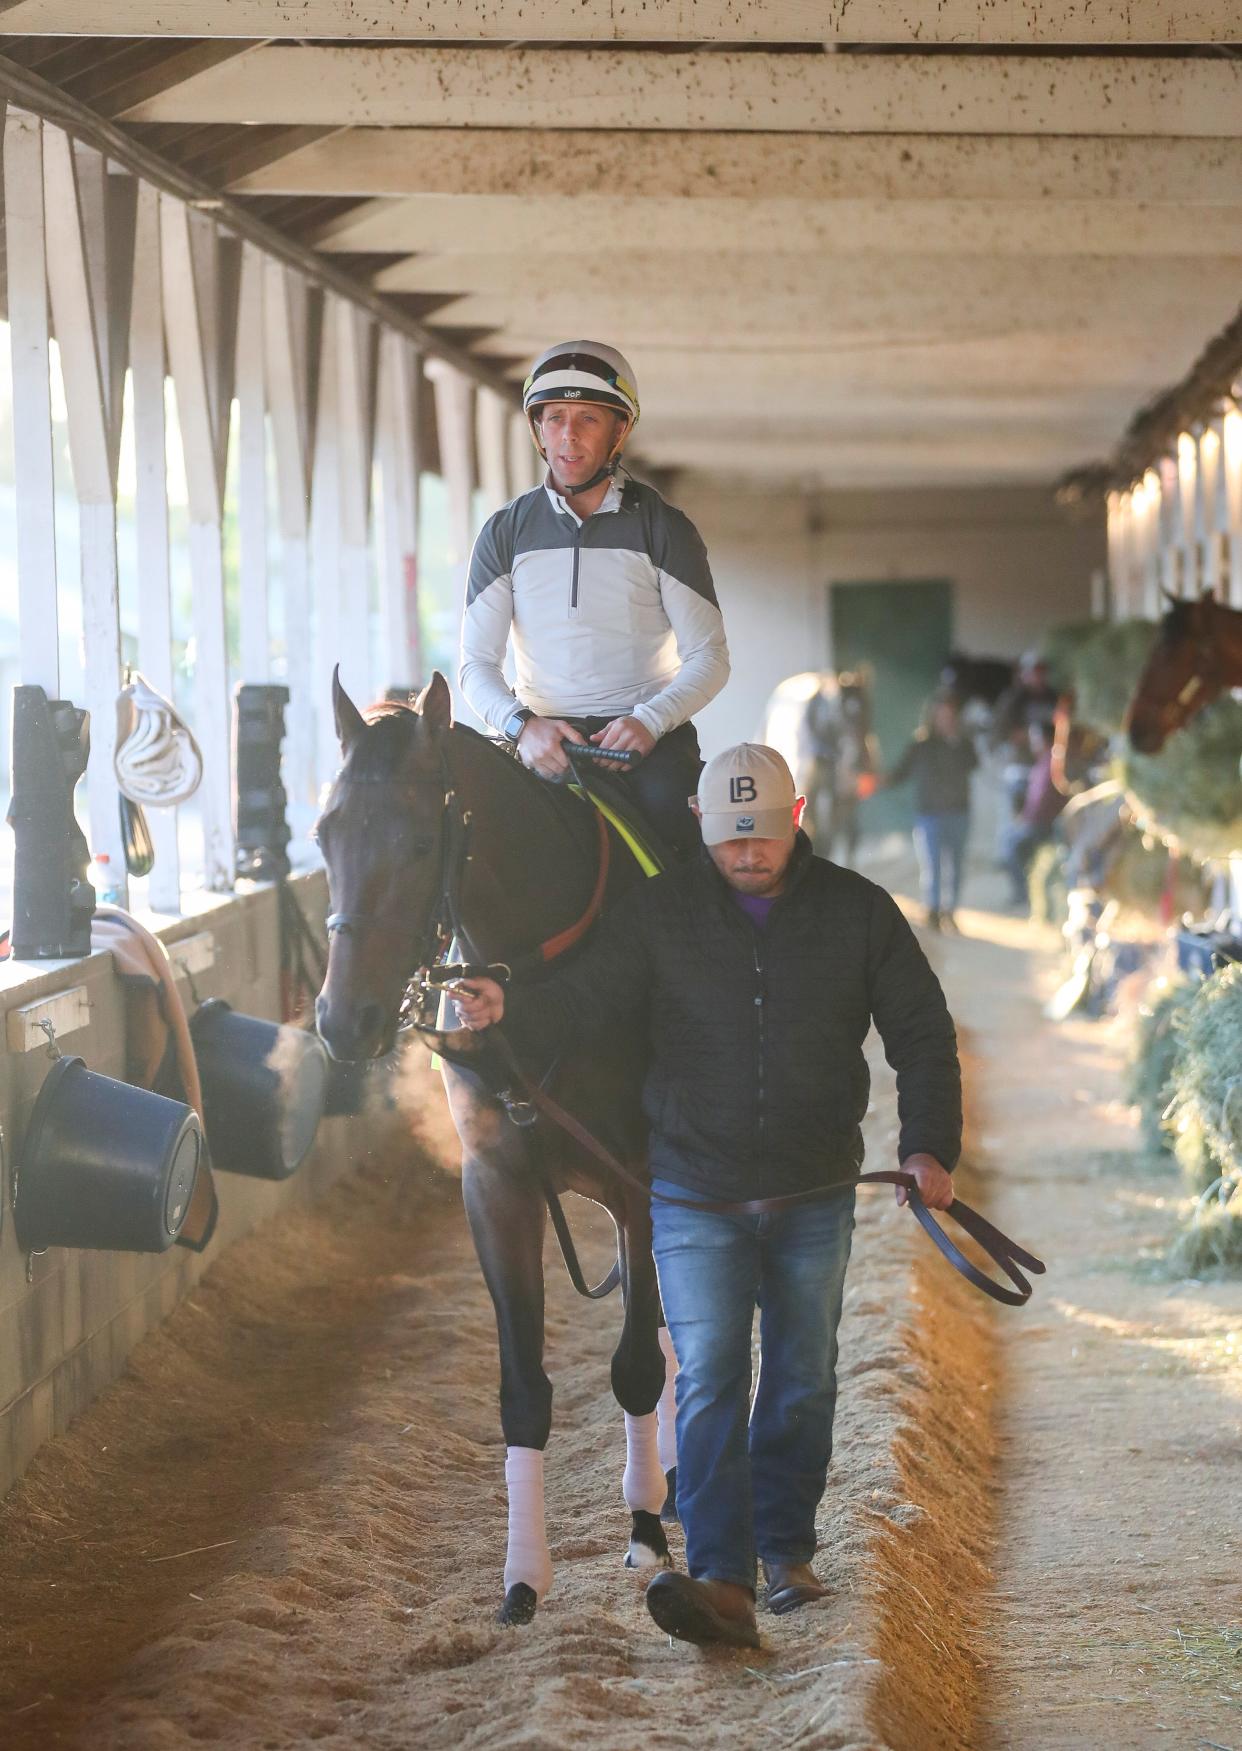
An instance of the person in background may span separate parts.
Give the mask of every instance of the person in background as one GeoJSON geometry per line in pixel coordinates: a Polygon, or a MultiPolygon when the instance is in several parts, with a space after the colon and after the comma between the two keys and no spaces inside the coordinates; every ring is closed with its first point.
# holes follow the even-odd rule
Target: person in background
{"type": "Polygon", "coordinates": [[[1020,658],[1016,678],[995,703],[989,735],[989,743],[993,750],[1009,747],[1024,761],[1027,757],[1027,734],[1032,723],[1052,721],[1059,695],[1051,681],[1047,662],[1037,650],[1029,650],[1020,658]]]}
{"type": "Polygon", "coordinates": [[[978,763],[973,741],[962,724],[958,697],[950,691],[942,691],[928,704],[923,723],[884,782],[889,787],[913,780],[915,809],[914,840],[919,860],[926,926],[934,930],[957,930],[955,913],[959,903],[970,820],[971,776],[978,763]]]}
{"type": "Polygon", "coordinates": [[[870,726],[870,701],[866,681],[856,673],[824,676],[819,692],[808,701],[803,719],[802,738],[807,773],[809,829],[822,856],[852,866],[856,860],[860,833],[859,803],[876,790],[875,774],[878,763],[878,747],[870,726]]]}
{"type": "Polygon", "coordinates": [[[1052,837],[1055,823],[1068,799],[1054,782],[1052,727],[1045,719],[1037,718],[1029,725],[1028,738],[1033,760],[1021,809],[1002,837],[1003,862],[1011,881],[1011,901],[1016,908],[1029,908],[1029,870],[1036,851],[1052,837]]]}

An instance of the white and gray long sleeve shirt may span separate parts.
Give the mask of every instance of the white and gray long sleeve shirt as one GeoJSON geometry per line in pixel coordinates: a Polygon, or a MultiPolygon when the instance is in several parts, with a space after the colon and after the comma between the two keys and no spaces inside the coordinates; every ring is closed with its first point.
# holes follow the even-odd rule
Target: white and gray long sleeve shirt
{"type": "Polygon", "coordinates": [[[461,642],[460,687],[471,706],[493,729],[501,730],[520,704],[545,717],[610,717],[631,714],[658,738],[688,720],[721,690],[730,672],[723,624],[702,539],[689,519],[646,484],[628,480],[623,487],[614,480],[598,511],[583,521],[547,483],[525,493],[494,514],[482,529],[471,556],[461,642]],[[516,697],[504,678],[503,666],[510,633],[514,647],[516,697]]]}

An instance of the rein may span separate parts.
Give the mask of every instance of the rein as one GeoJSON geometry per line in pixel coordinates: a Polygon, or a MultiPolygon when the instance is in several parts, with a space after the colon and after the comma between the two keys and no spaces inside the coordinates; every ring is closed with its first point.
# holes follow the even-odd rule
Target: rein
{"type": "Polygon", "coordinates": [[[1016,1243],[965,1202],[956,1198],[945,1213],[976,1242],[1009,1279],[1012,1289],[998,1283],[975,1265],[940,1226],[920,1196],[916,1177],[899,1170],[875,1170],[822,1185],[808,1191],[755,1200],[729,1201],[678,1198],[657,1192],[623,1165],[585,1126],[541,1088],[530,1083],[513,1060],[512,1047],[501,1035],[502,1051],[531,1104],[632,1189],[665,1204],[715,1214],[738,1215],[769,1215],[817,1201],[834,1192],[858,1185],[889,1184],[907,1189],[910,1209],[943,1255],[971,1284],[1003,1305],[1022,1306],[1031,1298],[1032,1285],[1019,1267],[1041,1276],[1046,1270],[1044,1262],[1016,1243]]]}

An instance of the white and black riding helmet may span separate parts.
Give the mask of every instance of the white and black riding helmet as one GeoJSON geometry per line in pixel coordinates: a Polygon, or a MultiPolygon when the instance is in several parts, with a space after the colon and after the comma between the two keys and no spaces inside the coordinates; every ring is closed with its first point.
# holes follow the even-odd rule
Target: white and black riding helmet
{"type": "MultiPolygon", "coordinates": [[[[548,348],[535,362],[523,388],[523,407],[536,449],[543,460],[547,460],[538,425],[538,410],[549,402],[578,401],[610,408],[625,418],[604,474],[613,472],[640,415],[640,410],[634,374],[624,355],[602,343],[582,340],[562,343],[548,348]]],[[[602,476],[575,490],[580,492],[597,483],[602,476]]]]}

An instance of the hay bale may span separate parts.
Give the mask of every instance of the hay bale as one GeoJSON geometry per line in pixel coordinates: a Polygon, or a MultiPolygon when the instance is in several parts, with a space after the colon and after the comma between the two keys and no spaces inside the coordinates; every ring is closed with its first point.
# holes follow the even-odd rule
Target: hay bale
{"type": "Polygon", "coordinates": [[[1075,718],[1108,735],[1119,733],[1128,706],[1154,641],[1156,628],[1149,621],[1129,620],[1099,625],[1094,636],[1082,642],[1074,652],[1072,660],[1072,682],[1075,694],[1075,718]]]}
{"type": "Polygon", "coordinates": [[[1190,1219],[1170,1250],[1169,1263],[1179,1274],[1198,1276],[1214,1271],[1242,1272],[1242,1179],[1220,1183],[1202,1197],[1190,1219]]]}
{"type": "Polygon", "coordinates": [[[1126,1099],[1140,1111],[1140,1137],[1146,1153],[1168,1154],[1175,1143],[1164,1116],[1174,1093],[1172,1079],[1179,1043],[1176,1023],[1199,987],[1191,980],[1159,978],[1148,989],[1137,1016],[1126,1079],[1126,1099]]]}
{"type": "Polygon", "coordinates": [[[1040,653],[1048,665],[1051,680],[1058,689],[1065,690],[1075,686],[1075,659],[1082,647],[1100,633],[1102,624],[1099,620],[1063,623],[1046,631],[1039,646],[1040,653]]]}
{"type": "Polygon", "coordinates": [[[1121,755],[1119,772],[1129,803],[1140,825],[1165,841],[1201,859],[1220,858],[1242,848],[1242,704],[1228,697],[1218,700],[1168,740],[1160,754],[1146,757],[1127,750],[1121,755]]]}
{"type": "Polygon", "coordinates": [[[1170,1078],[1171,1088],[1170,1121],[1176,1131],[1192,1132],[1197,1127],[1222,1172],[1231,1177],[1242,1177],[1242,963],[1233,963],[1201,983],[1175,1023],[1178,1047],[1170,1078]]]}

